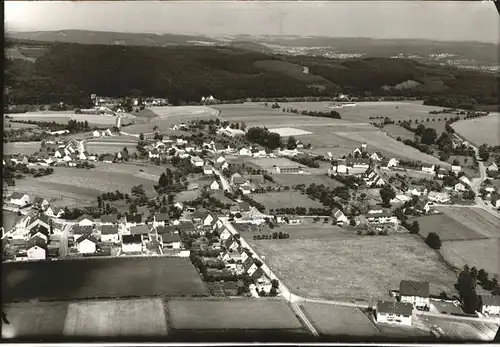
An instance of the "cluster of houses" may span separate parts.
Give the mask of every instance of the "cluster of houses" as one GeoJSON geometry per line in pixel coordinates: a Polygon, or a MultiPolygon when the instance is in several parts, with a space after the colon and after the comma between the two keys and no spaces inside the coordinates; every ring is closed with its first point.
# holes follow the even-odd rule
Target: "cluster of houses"
{"type": "MultiPolygon", "coordinates": [[[[393,300],[382,300],[378,301],[374,314],[376,323],[389,323],[409,326],[413,324],[413,314],[414,310],[430,310],[431,305],[430,290],[430,286],[429,282],[401,280],[399,291],[393,300]]],[[[500,315],[500,296],[481,296],[482,305],[481,312],[483,315],[496,316],[500,315]]],[[[453,300],[448,300],[436,299],[436,300],[453,302],[453,300]]]]}

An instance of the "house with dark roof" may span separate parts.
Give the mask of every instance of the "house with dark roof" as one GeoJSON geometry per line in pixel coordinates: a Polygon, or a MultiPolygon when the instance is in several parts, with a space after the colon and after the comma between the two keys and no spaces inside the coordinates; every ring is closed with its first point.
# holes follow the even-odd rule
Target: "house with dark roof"
{"type": "Polygon", "coordinates": [[[423,214],[428,213],[430,210],[430,206],[428,200],[425,198],[419,198],[419,199],[415,205],[414,207],[415,211],[416,211],[423,214]]]}
{"type": "Polygon", "coordinates": [[[34,239],[36,238],[40,238],[48,242],[50,238],[49,235],[49,231],[43,226],[39,225],[33,228],[32,228],[28,234],[28,240],[34,239]]]}
{"type": "Polygon", "coordinates": [[[180,249],[181,247],[181,239],[179,234],[177,233],[163,233],[159,235],[160,241],[162,248],[173,249],[180,249]]]}
{"type": "Polygon", "coordinates": [[[74,225],[71,231],[75,238],[77,238],[83,235],[89,235],[93,233],[93,226],[84,226],[74,225]]]}
{"type": "Polygon", "coordinates": [[[386,323],[403,325],[410,326],[412,325],[412,317],[413,307],[411,303],[407,303],[395,301],[385,301],[383,300],[378,302],[376,307],[375,314],[375,319],[377,323],[386,323]]]}
{"type": "Polygon", "coordinates": [[[81,254],[91,254],[96,252],[97,244],[97,239],[91,234],[84,234],[77,238],[75,242],[77,244],[78,252],[81,254]]]}
{"type": "Polygon", "coordinates": [[[29,204],[30,202],[30,198],[28,194],[26,194],[18,192],[13,192],[10,198],[9,202],[14,205],[18,207],[23,207],[29,204]]]}
{"type": "Polygon", "coordinates": [[[429,282],[412,281],[402,280],[400,284],[400,290],[399,294],[401,303],[407,303],[412,304],[412,307],[419,308],[426,308],[430,307],[430,301],[429,297],[430,293],[430,286],[429,282]]]}
{"type": "Polygon", "coordinates": [[[62,208],[49,205],[45,211],[44,213],[48,216],[57,218],[61,218],[64,214],[64,210],[62,208]]]}
{"type": "Polygon", "coordinates": [[[105,163],[113,163],[115,159],[115,156],[111,154],[106,154],[102,156],[102,161],[105,163]]]}
{"type": "Polygon", "coordinates": [[[31,232],[34,228],[42,226],[49,234],[51,229],[50,223],[51,225],[51,221],[49,217],[43,214],[39,215],[31,218],[26,228],[27,232],[31,232]]]}
{"type": "Polygon", "coordinates": [[[49,206],[49,202],[45,199],[41,197],[36,197],[33,199],[32,206],[35,208],[39,210],[43,211],[49,206]]]}
{"type": "Polygon", "coordinates": [[[234,185],[243,185],[245,182],[244,178],[238,173],[234,173],[231,177],[231,183],[234,185]]]}
{"type": "Polygon", "coordinates": [[[100,219],[101,221],[101,225],[117,225],[118,223],[118,219],[117,214],[110,214],[108,215],[102,215],[100,219]]]}
{"type": "Polygon", "coordinates": [[[102,225],[101,228],[100,237],[101,235],[101,241],[106,242],[118,242],[119,240],[119,233],[118,226],[114,225],[102,225]]]}
{"type": "Polygon", "coordinates": [[[180,233],[194,233],[196,230],[195,225],[190,221],[182,221],[177,225],[175,225],[175,226],[179,232],[180,233]]]}
{"type": "Polygon", "coordinates": [[[133,253],[142,252],[142,239],[141,235],[122,235],[122,252],[127,253],[133,253]]]}
{"type": "Polygon", "coordinates": [[[134,226],[130,227],[130,234],[133,235],[140,235],[143,241],[145,240],[149,240],[150,239],[149,235],[150,233],[150,229],[145,225],[136,225],[138,226],[134,226]]]}
{"type": "Polygon", "coordinates": [[[154,227],[160,226],[164,226],[167,222],[168,223],[170,218],[168,213],[155,213],[153,223],[154,227]]]}
{"type": "Polygon", "coordinates": [[[496,316],[500,315],[500,296],[496,295],[497,296],[486,296],[482,295],[481,298],[481,305],[482,303],[481,312],[483,314],[487,314],[491,316],[496,316]]]}
{"type": "Polygon", "coordinates": [[[87,214],[85,214],[76,219],[76,223],[80,226],[93,226],[94,224],[94,218],[91,216],[87,214]]]}
{"type": "Polygon", "coordinates": [[[139,225],[143,223],[142,220],[142,215],[140,214],[126,214],[126,228],[130,229],[131,227],[139,225]]]}

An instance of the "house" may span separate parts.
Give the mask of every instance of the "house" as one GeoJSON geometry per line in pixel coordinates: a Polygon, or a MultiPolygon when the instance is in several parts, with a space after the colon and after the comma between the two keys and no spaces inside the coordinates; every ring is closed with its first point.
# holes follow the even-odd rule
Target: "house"
{"type": "Polygon", "coordinates": [[[452,165],[451,167],[451,171],[455,173],[456,174],[460,173],[462,170],[461,166],[459,165],[452,165]]]}
{"type": "Polygon", "coordinates": [[[362,154],[362,150],[358,147],[359,148],[355,148],[352,153],[352,154],[354,157],[359,156],[363,155],[362,154]]]}
{"type": "Polygon", "coordinates": [[[114,156],[110,154],[105,154],[107,155],[103,155],[102,160],[105,163],[113,163],[115,158],[114,157],[114,156]]]}
{"type": "Polygon", "coordinates": [[[44,213],[48,216],[58,218],[62,217],[64,214],[64,210],[58,207],[48,206],[44,213]]]}
{"type": "Polygon", "coordinates": [[[408,303],[404,303],[395,301],[379,301],[377,304],[375,314],[375,319],[377,323],[386,323],[399,324],[408,326],[412,326],[412,305],[408,303]]]}
{"type": "Polygon", "coordinates": [[[239,191],[240,190],[242,194],[247,195],[251,193],[252,192],[252,188],[250,184],[246,183],[245,183],[239,187],[239,191]]]}
{"type": "Polygon", "coordinates": [[[242,156],[251,156],[252,154],[251,150],[247,148],[243,148],[245,147],[241,148],[238,152],[239,155],[242,156]]]}
{"type": "Polygon", "coordinates": [[[244,272],[245,273],[251,276],[258,268],[254,261],[254,258],[250,257],[243,262],[244,272]]]}
{"type": "Polygon", "coordinates": [[[118,226],[114,225],[103,225],[101,228],[101,234],[100,232],[101,237],[101,241],[106,242],[118,242],[119,240],[118,226]]]}
{"type": "Polygon", "coordinates": [[[415,205],[414,208],[417,212],[424,214],[429,212],[430,208],[429,201],[428,203],[427,199],[419,199],[415,205]]]}
{"type": "Polygon", "coordinates": [[[174,205],[174,207],[181,211],[184,209],[184,205],[180,202],[176,202],[174,205]]]}
{"type": "Polygon", "coordinates": [[[220,156],[214,161],[217,163],[221,164],[225,162],[226,162],[226,160],[224,156],[220,156]]]}
{"type": "Polygon", "coordinates": [[[41,197],[36,197],[33,199],[32,206],[34,207],[42,211],[43,211],[49,206],[49,202],[45,199],[41,197]]]}
{"type": "Polygon", "coordinates": [[[142,215],[140,214],[126,214],[126,220],[125,227],[129,229],[130,228],[139,224],[142,224],[142,215]]]}
{"type": "Polygon", "coordinates": [[[439,168],[437,171],[437,176],[440,180],[441,179],[448,175],[449,173],[449,171],[443,168],[439,168]]]}
{"type": "Polygon", "coordinates": [[[51,225],[50,227],[51,222],[50,218],[46,215],[42,214],[30,219],[29,223],[26,228],[26,229],[29,233],[33,228],[38,227],[43,227],[48,233],[51,229],[51,225]]]}
{"type": "Polygon", "coordinates": [[[219,183],[215,180],[210,184],[210,189],[213,190],[219,190],[220,188],[220,187],[219,183]]]}
{"type": "Polygon", "coordinates": [[[229,251],[232,250],[237,250],[239,246],[239,244],[233,236],[232,235],[224,241],[224,245],[225,249],[229,251]]]}
{"type": "Polygon", "coordinates": [[[496,208],[500,208],[500,196],[497,192],[491,194],[491,196],[490,201],[492,205],[496,208]]]}
{"type": "Polygon", "coordinates": [[[81,254],[91,254],[96,252],[97,244],[97,240],[93,235],[89,234],[84,234],[77,238],[75,242],[76,242],[78,251],[81,254]]]}
{"type": "Polygon", "coordinates": [[[196,167],[203,167],[204,163],[203,159],[197,156],[191,156],[191,158],[190,160],[192,165],[194,165],[196,167]]]}
{"type": "Polygon", "coordinates": [[[412,186],[407,189],[407,194],[411,195],[412,196],[423,196],[427,195],[428,191],[426,187],[420,186],[412,186]]]}
{"type": "Polygon", "coordinates": [[[134,226],[130,227],[130,234],[133,235],[139,235],[141,236],[141,240],[147,240],[149,239],[150,229],[145,225],[136,225],[138,226],[134,226]]]}
{"type": "Polygon", "coordinates": [[[30,199],[29,195],[23,193],[17,192],[13,192],[11,196],[9,201],[10,203],[19,207],[23,207],[29,204],[30,203],[30,199]]]}
{"type": "Polygon", "coordinates": [[[434,173],[435,171],[435,165],[433,164],[425,164],[423,165],[422,166],[421,171],[423,172],[430,173],[434,173]]]}
{"type": "Polygon", "coordinates": [[[101,133],[97,130],[95,130],[92,132],[92,136],[95,137],[100,137],[101,135],[101,133]]]}
{"type": "Polygon", "coordinates": [[[170,219],[168,213],[155,213],[154,217],[153,224],[154,227],[161,226],[165,226],[166,222],[167,224],[169,220],[170,219]]]}
{"type": "Polygon", "coordinates": [[[229,168],[229,165],[227,161],[226,162],[220,163],[215,163],[214,167],[217,169],[222,171],[229,168]]]}
{"type": "Polygon", "coordinates": [[[210,175],[214,174],[213,169],[214,168],[210,165],[205,165],[203,168],[203,173],[206,175],[210,175]]]}
{"type": "Polygon", "coordinates": [[[348,172],[348,168],[346,162],[347,161],[339,161],[335,164],[331,166],[333,167],[327,171],[330,175],[341,174],[347,174],[348,172]]]}
{"type": "Polygon", "coordinates": [[[36,239],[42,239],[45,243],[49,242],[49,233],[45,228],[39,227],[40,228],[35,228],[30,231],[28,235],[28,241],[36,239]]]}
{"type": "Polygon", "coordinates": [[[41,238],[33,238],[27,241],[27,248],[26,254],[28,259],[31,260],[44,260],[46,259],[47,247],[47,241],[41,238]]]}
{"type": "Polygon", "coordinates": [[[75,225],[72,229],[71,231],[75,238],[77,238],[83,235],[91,235],[93,232],[94,231],[92,226],[81,226],[75,225]]]}
{"type": "Polygon", "coordinates": [[[122,150],[122,151],[117,152],[115,157],[114,160],[117,161],[124,162],[122,161],[128,160],[129,156],[128,153],[122,150]]]}
{"type": "Polygon", "coordinates": [[[142,239],[141,235],[122,235],[122,252],[127,253],[138,252],[142,252],[142,239]]]}
{"type": "Polygon", "coordinates": [[[267,157],[267,153],[264,149],[260,149],[260,150],[253,151],[252,154],[253,157],[267,157]]]}
{"type": "Polygon", "coordinates": [[[400,292],[399,290],[400,301],[403,303],[407,303],[411,304],[415,308],[429,308],[430,304],[429,294],[430,292],[430,286],[429,282],[412,281],[402,280],[400,283],[400,292]]]}
{"type": "Polygon", "coordinates": [[[366,219],[369,224],[397,224],[398,220],[396,216],[393,216],[391,212],[389,211],[381,210],[383,211],[371,211],[366,215],[366,219]]]}
{"type": "Polygon", "coordinates": [[[107,226],[117,225],[118,221],[118,219],[117,214],[108,214],[110,215],[105,215],[101,216],[100,221],[101,219],[101,225],[109,225],[107,226]]]}
{"type": "Polygon", "coordinates": [[[336,208],[335,207],[332,211],[333,218],[335,218],[336,224],[339,225],[343,225],[348,223],[349,221],[348,219],[340,209],[336,208]]]}
{"type": "Polygon", "coordinates": [[[482,304],[481,311],[482,314],[495,315],[500,315],[500,296],[481,296],[481,300],[482,304]]]}
{"type": "Polygon", "coordinates": [[[94,218],[87,214],[85,214],[76,219],[76,223],[80,226],[93,226],[94,224],[94,218]]]}
{"type": "Polygon", "coordinates": [[[430,191],[427,197],[430,201],[442,204],[450,202],[450,197],[448,193],[444,192],[440,192],[430,191]]]}
{"type": "Polygon", "coordinates": [[[380,161],[380,166],[385,168],[390,169],[391,167],[395,167],[399,165],[399,160],[395,159],[397,158],[392,158],[390,159],[382,159],[381,163],[380,161]]]}
{"type": "Polygon", "coordinates": [[[225,229],[223,231],[219,233],[219,237],[221,241],[222,242],[226,241],[226,240],[232,236],[232,235],[227,228],[223,228],[225,229]]]}
{"type": "Polygon", "coordinates": [[[179,234],[177,233],[164,233],[160,235],[160,237],[161,243],[163,248],[172,249],[180,249],[181,247],[181,239],[179,234]]]}
{"type": "Polygon", "coordinates": [[[257,210],[255,207],[251,207],[249,211],[247,212],[243,212],[241,218],[236,220],[236,223],[250,223],[255,225],[259,225],[265,223],[266,220],[269,216],[266,215],[257,210]]]}
{"type": "Polygon", "coordinates": [[[465,185],[461,182],[460,182],[456,184],[455,183],[454,190],[457,192],[462,192],[467,190],[465,185]]]}
{"type": "Polygon", "coordinates": [[[496,163],[494,162],[486,168],[487,170],[487,172],[498,172],[498,167],[496,163]]]}
{"type": "Polygon", "coordinates": [[[54,157],[57,158],[61,158],[66,155],[64,152],[64,150],[59,149],[54,152],[54,157]]]}
{"type": "Polygon", "coordinates": [[[234,173],[231,177],[231,183],[234,185],[241,185],[245,183],[245,181],[242,176],[238,173],[234,173]]]}
{"type": "Polygon", "coordinates": [[[364,179],[368,187],[383,187],[386,183],[384,179],[374,170],[370,168],[365,172],[365,176],[364,179]]]}
{"type": "Polygon", "coordinates": [[[154,150],[150,150],[148,154],[149,159],[155,159],[159,158],[160,154],[161,153],[157,150],[159,149],[152,149],[154,150]]]}
{"type": "Polygon", "coordinates": [[[469,188],[472,184],[469,178],[464,175],[459,178],[460,181],[465,184],[466,184],[469,188]]]}
{"type": "Polygon", "coordinates": [[[353,169],[363,170],[363,172],[367,170],[370,166],[370,162],[369,159],[363,158],[353,158],[355,159],[351,159],[347,160],[347,166],[352,168],[353,169]]]}
{"type": "Polygon", "coordinates": [[[369,158],[375,161],[381,161],[383,158],[382,154],[380,153],[382,152],[376,151],[378,152],[374,152],[369,158]]]}

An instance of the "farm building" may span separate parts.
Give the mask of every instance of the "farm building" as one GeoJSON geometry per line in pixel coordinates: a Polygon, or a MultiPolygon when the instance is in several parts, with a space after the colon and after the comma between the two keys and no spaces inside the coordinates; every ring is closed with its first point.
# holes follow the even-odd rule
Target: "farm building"
{"type": "Polygon", "coordinates": [[[401,303],[407,303],[411,304],[416,308],[428,308],[430,304],[429,298],[430,286],[429,282],[425,282],[413,281],[402,280],[400,283],[400,290],[399,294],[401,303]]]}
{"type": "Polygon", "coordinates": [[[80,226],[90,226],[94,225],[94,218],[89,215],[85,214],[76,219],[76,223],[80,226]]]}
{"type": "Polygon", "coordinates": [[[210,184],[210,189],[213,190],[219,190],[220,188],[220,187],[219,183],[215,180],[210,184]]]}
{"type": "Polygon", "coordinates": [[[392,215],[391,211],[385,210],[372,210],[366,215],[366,219],[369,224],[397,224],[398,221],[396,216],[392,215]]]}
{"type": "Polygon", "coordinates": [[[234,173],[231,177],[231,183],[235,185],[241,185],[245,183],[245,181],[242,176],[238,173],[234,173]]]}
{"type": "Polygon", "coordinates": [[[153,224],[154,227],[161,226],[165,226],[166,222],[167,224],[169,220],[169,216],[168,213],[155,213],[154,217],[153,224]]]}
{"type": "Polygon", "coordinates": [[[412,305],[408,303],[404,303],[395,301],[379,301],[376,307],[375,318],[377,323],[388,323],[405,325],[410,326],[412,325],[412,305]]]}
{"type": "Polygon", "coordinates": [[[430,173],[434,173],[435,171],[435,165],[433,164],[425,164],[423,165],[422,166],[421,171],[423,172],[430,173]]]}
{"type": "Polygon", "coordinates": [[[213,169],[214,168],[210,165],[205,165],[203,168],[203,173],[206,175],[210,175],[214,174],[213,169]]]}
{"type": "Polygon", "coordinates": [[[40,237],[34,237],[27,241],[27,258],[30,260],[42,260],[46,259],[47,244],[47,240],[44,239],[40,237]]]}
{"type": "Polygon", "coordinates": [[[91,254],[96,252],[97,240],[93,235],[89,234],[85,234],[76,239],[76,242],[79,254],[91,254]]]}
{"type": "Polygon", "coordinates": [[[482,305],[481,312],[481,313],[491,315],[500,315],[500,296],[481,296],[482,305]]]}
{"type": "Polygon", "coordinates": [[[364,179],[368,187],[383,187],[386,183],[384,179],[377,173],[372,169],[370,168],[365,172],[365,176],[364,179]]]}
{"type": "Polygon", "coordinates": [[[437,171],[437,177],[441,179],[448,175],[449,173],[449,171],[443,168],[439,168],[437,171]]]}
{"type": "Polygon", "coordinates": [[[21,193],[17,192],[14,192],[10,197],[10,203],[19,207],[23,207],[29,204],[30,202],[30,198],[28,194],[21,193]]]}
{"type": "Polygon", "coordinates": [[[194,165],[196,167],[203,167],[204,163],[203,159],[197,156],[191,156],[191,158],[190,160],[192,165],[194,165]]]}
{"type": "Polygon", "coordinates": [[[240,190],[242,194],[247,195],[251,193],[252,191],[252,187],[249,183],[245,183],[239,187],[239,191],[240,190]]]}
{"type": "Polygon", "coordinates": [[[141,252],[142,250],[142,240],[141,235],[122,235],[122,252],[129,253],[141,252]]]}
{"type": "Polygon", "coordinates": [[[228,126],[225,128],[219,129],[218,132],[223,135],[231,137],[244,136],[246,135],[245,131],[238,129],[232,129],[228,126]]]}
{"type": "Polygon", "coordinates": [[[382,161],[383,157],[384,156],[380,153],[382,152],[376,151],[378,152],[374,152],[369,158],[375,161],[380,161],[378,162],[382,161]]]}
{"type": "Polygon", "coordinates": [[[494,162],[486,168],[487,170],[487,172],[496,172],[494,173],[498,172],[498,167],[496,163],[494,162]]]}
{"type": "Polygon", "coordinates": [[[440,203],[446,203],[450,202],[450,197],[448,193],[444,192],[440,192],[431,191],[428,195],[428,199],[433,202],[440,203]]]}
{"type": "Polygon", "coordinates": [[[101,228],[101,241],[106,242],[118,242],[119,238],[118,227],[113,225],[103,225],[101,228]]]}
{"type": "Polygon", "coordinates": [[[414,207],[415,210],[420,213],[424,214],[429,212],[430,208],[429,201],[428,203],[427,199],[422,199],[422,198],[418,200],[414,207]]]}

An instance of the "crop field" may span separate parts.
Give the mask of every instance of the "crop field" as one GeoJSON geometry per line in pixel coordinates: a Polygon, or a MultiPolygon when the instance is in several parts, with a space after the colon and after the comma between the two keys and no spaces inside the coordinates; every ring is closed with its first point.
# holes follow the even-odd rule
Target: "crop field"
{"type": "Polygon", "coordinates": [[[411,140],[413,141],[415,137],[414,133],[396,124],[387,124],[381,129],[391,137],[395,139],[399,137],[403,140],[411,140]]]}
{"type": "Polygon", "coordinates": [[[320,202],[310,199],[307,195],[303,195],[297,192],[289,191],[287,192],[271,192],[260,194],[256,194],[252,196],[254,200],[264,205],[267,210],[279,208],[284,207],[303,207],[310,208],[308,207],[320,208],[324,206],[320,202]]]}
{"type": "Polygon", "coordinates": [[[8,339],[45,337],[46,338],[61,336],[63,332],[65,319],[67,311],[67,303],[45,302],[27,302],[25,303],[19,303],[3,304],[2,311],[6,314],[9,324],[2,324],[2,338],[8,339]]]}
{"type": "Polygon", "coordinates": [[[431,231],[437,233],[442,241],[463,240],[473,240],[486,238],[481,234],[445,214],[440,214],[438,215],[432,215],[415,218],[418,222],[420,227],[420,232],[423,237],[426,237],[431,231]]]}
{"type": "Polygon", "coordinates": [[[4,129],[8,130],[21,129],[33,128],[38,128],[38,125],[33,124],[29,124],[13,122],[5,118],[3,123],[4,125],[4,129]]]}
{"type": "Polygon", "coordinates": [[[78,337],[122,337],[129,336],[136,337],[143,336],[147,337],[158,336],[166,336],[168,332],[167,328],[163,303],[162,299],[140,299],[136,300],[91,301],[86,301],[69,304],[63,334],[67,336],[78,337]]]}
{"type": "Polygon", "coordinates": [[[311,322],[321,335],[336,336],[354,336],[358,337],[367,336],[380,336],[380,333],[374,324],[360,309],[352,307],[334,306],[329,304],[313,303],[309,302],[300,305],[304,309],[306,316],[313,322],[311,322]]]}
{"type": "Polygon", "coordinates": [[[85,148],[88,153],[97,155],[110,153],[113,154],[120,151],[125,147],[127,147],[128,153],[131,154],[135,153],[137,150],[137,143],[127,142],[108,142],[92,141],[94,142],[89,142],[85,144],[85,148]]]}
{"type": "Polygon", "coordinates": [[[273,180],[282,187],[287,186],[291,187],[296,185],[303,184],[307,186],[313,183],[319,185],[323,184],[324,185],[333,188],[343,186],[343,184],[325,175],[307,175],[285,174],[276,174],[272,176],[273,180]]]}
{"type": "Polygon", "coordinates": [[[438,255],[423,242],[420,236],[409,235],[393,236],[362,236],[333,234],[330,240],[328,237],[304,239],[274,240],[247,240],[257,253],[265,255],[267,263],[294,293],[308,297],[345,300],[364,299],[368,300],[373,297],[387,295],[389,290],[398,288],[401,279],[427,281],[431,282],[431,292],[451,291],[456,280],[456,274],[441,261],[438,255]]]}
{"type": "Polygon", "coordinates": [[[494,337],[494,327],[489,327],[484,324],[478,324],[474,322],[467,321],[467,322],[443,318],[420,316],[419,319],[423,323],[428,326],[437,325],[443,330],[446,339],[472,341],[492,341],[494,337]]]}
{"type": "Polygon", "coordinates": [[[456,132],[470,142],[478,146],[485,143],[491,146],[496,146],[500,145],[500,114],[496,113],[493,113],[487,116],[474,119],[463,120],[453,123],[452,126],[456,132]]]}
{"type": "Polygon", "coordinates": [[[222,301],[214,300],[169,300],[167,303],[169,319],[169,326],[173,329],[197,329],[208,330],[231,329],[251,330],[296,329],[301,329],[302,325],[286,302],[279,300],[259,300],[235,299],[222,301]]]}
{"type": "Polygon", "coordinates": [[[138,297],[156,296],[207,295],[207,291],[197,271],[187,258],[162,258],[125,258],[70,260],[51,262],[21,263],[9,263],[3,265],[3,298],[6,302],[39,299],[73,299],[96,298],[114,298],[131,296],[138,297]]]}
{"type": "Polygon", "coordinates": [[[287,127],[283,128],[272,128],[271,131],[275,133],[277,133],[282,137],[294,136],[307,135],[312,134],[311,132],[299,129],[287,127]]]}
{"type": "Polygon", "coordinates": [[[29,155],[38,152],[40,148],[41,142],[37,141],[33,141],[31,142],[13,142],[3,143],[3,153],[8,155],[23,154],[29,155]]]}
{"type": "Polygon", "coordinates": [[[475,266],[479,269],[484,268],[489,274],[495,274],[500,280],[500,239],[496,238],[492,239],[487,239],[463,241],[446,241],[442,243],[442,246],[440,251],[445,260],[457,268],[463,268],[464,265],[475,266]]]}
{"type": "Polygon", "coordinates": [[[486,237],[500,237],[500,219],[494,216],[490,213],[480,208],[468,207],[456,207],[451,206],[447,207],[438,207],[437,209],[463,225],[486,237]]]}
{"type": "MultiPolygon", "coordinates": [[[[37,121],[54,122],[62,124],[66,124],[71,119],[82,122],[87,121],[90,125],[101,126],[107,126],[105,125],[113,126],[116,124],[117,118],[116,116],[106,115],[80,114],[75,114],[74,111],[42,111],[40,112],[30,112],[19,114],[10,114],[8,115],[14,119],[37,121]]],[[[135,116],[129,114],[125,114],[122,121],[124,122],[135,119],[135,116]]]]}

